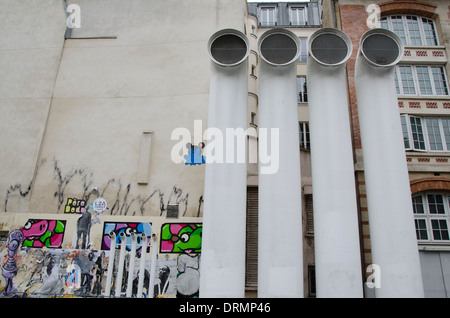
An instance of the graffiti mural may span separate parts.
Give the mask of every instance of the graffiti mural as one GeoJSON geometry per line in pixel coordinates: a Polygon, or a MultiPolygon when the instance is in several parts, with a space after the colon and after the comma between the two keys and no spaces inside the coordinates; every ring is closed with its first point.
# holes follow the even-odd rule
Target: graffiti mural
{"type": "Polygon", "coordinates": [[[86,202],[87,201],[74,198],[69,198],[68,197],[67,202],[64,208],[64,213],[75,213],[80,214],[86,211],[86,202]]]}
{"type": "MultiPolygon", "coordinates": [[[[150,243],[152,231],[151,223],[136,223],[130,222],[126,223],[120,222],[105,222],[103,232],[101,250],[109,250],[111,245],[111,240],[108,234],[112,231],[116,233],[116,249],[122,241],[120,233],[124,233],[127,246],[125,250],[130,251],[132,242],[131,234],[133,233],[137,234],[144,233],[147,235],[147,243],[150,247],[150,243]]],[[[136,252],[140,253],[142,246],[141,238],[139,234],[137,237],[137,243],[136,252]]]]}
{"type": "Polygon", "coordinates": [[[49,220],[33,219],[29,219],[24,226],[20,229],[24,236],[22,246],[27,247],[36,247],[61,248],[65,230],[66,224],[66,220],[49,220]]]}
{"type": "Polygon", "coordinates": [[[199,271],[200,265],[200,255],[192,256],[185,254],[180,254],[177,261],[177,268],[178,272],[176,284],[177,284],[177,298],[199,298],[200,275],[199,271]]]}
{"type": "MultiPolygon", "coordinates": [[[[51,249],[47,250],[31,248],[22,248],[16,256],[17,270],[13,282],[12,292],[8,297],[29,297],[31,298],[77,296],[83,297],[88,296],[97,296],[102,294],[101,290],[103,275],[107,266],[107,262],[104,251],[79,251],[59,249],[51,249]]],[[[3,295],[8,287],[8,281],[0,281],[0,289],[3,295]]]]}
{"type": "Polygon", "coordinates": [[[163,253],[201,253],[202,231],[202,223],[166,223],[162,225],[161,232],[161,239],[160,252],[163,253]]]}

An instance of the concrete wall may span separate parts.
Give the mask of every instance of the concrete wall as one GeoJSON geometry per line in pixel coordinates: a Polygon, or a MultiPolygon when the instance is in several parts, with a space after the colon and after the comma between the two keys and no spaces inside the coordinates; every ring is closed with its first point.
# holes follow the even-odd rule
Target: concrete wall
{"type": "Polygon", "coordinates": [[[2,128],[5,132],[0,135],[1,155],[0,199],[2,215],[3,231],[24,226],[14,223],[14,213],[35,213],[59,214],[59,218],[65,218],[64,207],[69,198],[83,199],[89,203],[99,196],[105,197],[109,206],[108,215],[121,216],[165,216],[168,204],[179,204],[179,217],[202,217],[204,165],[174,164],[171,159],[171,149],[179,140],[171,141],[171,132],[178,127],[185,127],[193,133],[194,120],[203,120],[203,129],[207,128],[210,62],[206,50],[206,43],[212,33],[227,26],[244,31],[245,0],[145,1],[141,0],[121,1],[67,1],[67,5],[78,4],[81,10],[81,28],[69,30],[70,38],[64,40],[66,29],[66,14],[63,1],[13,1],[1,0],[0,39],[1,43],[0,64],[3,70],[0,86],[2,128]],[[99,194],[92,193],[93,187],[98,187],[99,194]],[[144,173],[147,164],[149,173],[144,173]]]}

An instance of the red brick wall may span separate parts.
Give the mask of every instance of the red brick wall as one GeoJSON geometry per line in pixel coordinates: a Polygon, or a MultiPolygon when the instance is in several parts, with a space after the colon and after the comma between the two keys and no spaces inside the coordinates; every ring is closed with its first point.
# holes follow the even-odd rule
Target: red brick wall
{"type": "Polygon", "coordinates": [[[424,2],[412,1],[404,0],[402,1],[391,1],[379,4],[381,11],[382,16],[386,15],[399,14],[410,14],[423,16],[431,18],[436,18],[435,9],[436,11],[436,6],[431,5],[424,2]]]}
{"type": "Polygon", "coordinates": [[[359,47],[359,42],[362,35],[369,29],[366,22],[368,15],[365,10],[365,5],[341,5],[339,9],[340,11],[341,23],[342,31],[350,37],[353,45],[353,52],[351,57],[347,63],[347,74],[349,89],[350,111],[351,117],[352,133],[354,148],[361,149],[361,144],[359,124],[354,78],[354,73],[356,58],[359,47]]]}
{"type": "Polygon", "coordinates": [[[432,177],[428,178],[423,178],[414,180],[410,182],[411,189],[411,193],[413,194],[418,192],[427,191],[450,191],[450,178],[440,177],[432,177]]]}

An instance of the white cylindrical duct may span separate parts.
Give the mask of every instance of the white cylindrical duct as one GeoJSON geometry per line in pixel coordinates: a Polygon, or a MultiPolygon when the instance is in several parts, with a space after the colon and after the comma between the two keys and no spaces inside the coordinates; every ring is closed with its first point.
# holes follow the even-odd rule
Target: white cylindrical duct
{"type": "Polygon", "coordinates": [[[126,236],[124,232],[122,232],[118,235],[121,237],[120,250],[119,258],[119,262],[117,270],[116,284],[115,293],[115,297],[121,297],[122,283],[124,267],[125,256],[126,246],[126,236]]]}
{"type": "Polygon", "coordinates": [[[231,29],[224,29],[212,35],[208,43],[208,52],[212,61],[210,83],[210,93],[207,136],[205,149],[206,157],[203,218],[202,247],[202,258],[200,270],[200,297],[244,297],[245,287],[245,249],[246,227],[246,192],[247,170],[245,160],[238,160],[246,151],[246,136],[242,134],[236,141],[232,132],[245,131],[247,126],[248,71],[247,58],[250,50],[248,38],[239,31],[231,29]],[[211,152],[216,154],[216,162],[207,154],[212,146],[217,147],[211,152]],[[230,158],[232,150],[239,158],[230,158]],[[226,158],[219,157],[219,153],[226,154],[226,158]],[[226,142],[222,139],[226,137],[226,142]]]}
{"type": "MultiPolygon", "coordinates": [[[[142,298],[143,287],[144,283],[145,273],[145,267],[147,248],[147,237],[145,233],[141,233],[141,240],[142,244],[140,256],[140,263],[139,272],[138,285],[137,298],[142,298]]],[[[150,285],[148,288],[148,296],[146,297],[153,298],[153,286],[150,285]]]]}
{"type": "Polygon", "coordinates": [[[151,264],[150,273],[149,286],[148,291],[149,289],[149,298],[152,298],[153,296],[155,281],[156,273],[157,253],[158,241],[156,233],[152,233],[151,238],[152,238],[151,243],[151,252],[152,250],[151,259],[151,264]]]}
{"type": "Polygon", "coordinates": [[[303,292],[302,207],[299,138],[298,109],[296,93],[296,66],[295,62],[300,52],[300,42],[297,36],[288,30],[275,28],[265,32],[258,41],[258,47],[260,59],[259,78],[259,146],[258,234],[258,297],[303,297],[303,292]],[[263,158],[268,156],[267,150],[269,150],[271,159],[270,164],[264,163],[263,158]],[[272,136],[265,140],[264,136],[272,136]]]}
{"type": "Polygon", "coordinates": [[[316,295],[321,298],[338,297],[363,297],[363,290],[355,180],[346,78],[346,61],[350,58],[352,51],[352,42],[341,30],[325,28],[314,33],[309,40],[309,56],[307,64],[308,103],[311,147],[311,159],[313,186],[314,228],[314,239],[316,283],[316,295]]]}
{"type": "Polygon", "coordinates": [[[132,295],[132,291],[134,275],[134,268],[136,252],[137,238],[136,234],[135,233],[131,233],[132,243],[130,254],[130,258],[128,276],[127,286],[126,293],[126,297],[131,297],[132,295]]]}
{"type": "Polygon", "coordinates": [[[115,232],[112,231],[109,233],[110,241],[109,260],[107,273],[107,277],[105,289],[105,297],[110,297],[111,291],[111,287],[113,272],[114,265],[115,259],[116,239],[116,235],[115,232]]]}
{"type": "Polygon", "coordinates": [[[375,288],[375,297],[423,297],[424,294],[414,220],[407,164],[394,78],[394,66],[403,56],[403,46],[400,38],[390,31],[382,29],[372,29],[364,34],[361,40],[355,68],[355,84],[358,107],[368,208],[372,259],[379,269],[381,279],[374,283],[380,288],[375,288]]]}

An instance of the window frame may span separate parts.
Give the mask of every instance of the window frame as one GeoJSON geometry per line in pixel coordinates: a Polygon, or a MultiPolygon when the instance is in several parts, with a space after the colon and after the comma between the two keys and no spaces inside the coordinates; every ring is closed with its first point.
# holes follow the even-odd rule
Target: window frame
{"type": "Polygon", "coordinates": [[[311,149],[310,136],[309,122],[299,122],[299,145],[300,149],[306,150],[310,150],[311,149]]]}
{"type": "Polygon", "coordinates": [[[290,6],[289,9],[289,21],[291,26],[304,26],[308,25],[308,21],[307,7],[303,6],[290,6]],[[302,22],[300,18],[300,13],[303,17],[303,23],[300,22],[302,22]],[[294,15],[297,16],[297,19],[294,19],[294,15]]]}
{"type": "MultiPolygon", "coordinates": [[[[405,150],[410,151],[428,152],[435,153],[443,153],[450,152],[450,118],[442,117],[433,117],[429,116],[423,117],[407,114],[401,114],[402,129],[404,140],[405,146],[405,150]],[[437,120],[438,126],[438,130],[442,149],[431,149],[429,126],[428,120],[437,120]],[[414,138],[414,134],[412,128],[412,124],[411,119],[413,119],[417,122],[420,122],[420,124],[424,141],[424,149],[416,146],[414,138]],[[447,136],[443,121],[447,122],[449,131],[447,136]],[[408,140],[404,139],[408,136],[408,140]],[[449,139],[447,142],[447,137],[449,139]]],[[[419,144],[422,141],[418,140],[419,144]]]]}
{"type": "Polygon", "coordinates": [[[435,20],[423,16],[404,14],[406,15],[396,14],[388,16],[381,17],[381,27],[392,31],[396,33],[404,42],[404,46],[439,46],[440,44],[438,33],[436,29],[436,24],[435,20]],[[412,21],[416,18],[418,29],[418,34],[420,37],[420,44],[414,43],[411,36],[413,30],[409,28],[412,24],[408,21],[412,21]],[[428,42],[432,39],[426,34],[431,31],[426,29],[425,25],[431,25],[431,30],[434,36],[432,40],[436,44],[431,44],[428,42]],[[403,34],[399,34],[401,30],[403,34]],[[398,21],[401,20],[401,23],[398,21]]]}
{"type": "Polygon", "coordinates": [[[260,8],[259,6],[260,16],[259,14],[260,19],[259,23],[261,27],[270,27],[277,26],[277,6],[261,6],[260,8]],[[270,21],[270,14],[268,14],[271,10],[272,12],[271,16],[272,14],[273,21],[274,22],[270,21]],[[266,16],[266,12],[267,10],[267,15],[266,16]]]}
{"type": "MultiPolygon", "coordinates": [[[[446,244],[450,244],[450,194],[445,192],[428,191],[412,195],[414,219],[416,234],[417,241],[420,243],[446,244]],[[444,213],[430,213],[430,205],[429,196],[438,196],[438,195],[442,197],[444,213]],[[441,221],[445,221],[446,224],[446,232],[447,239],[439,239],[435,238],[435,231],[439,230],[441,221]],[[417,227],[419,219],[425,221],[427,238],[423,240],[418,233],[421,229],[417,227]],[[416,207],[417,205],[415,201],[417,198],[421,198],[422,204],[423,213],[416,213],[416,207]],[[432,224],[438,221],[439,229],[434,228],[432,224]]],[[[442,234],[445,230],[443,231],[439,231],[439,234],[442,238],[442,234]]]]}
{"type": "Polygon", "coordinates": [[[401,64],[394,67],[396,91],[398,95],[403,96],[449,96],[449,89],[448,80],[446,72],[445,67],[441,65],[407,65],[401,64]],[[431,94],[426,93],[422,93],[422,89],[421,82],[424,82],[424,79],[419,76],[419,69],[421,74],[427,74],[429,82],[425,83],[431,88],[431,94]],[[443,83],[443,88],[437,88],[437,85],[433,70],[436,69],[440,70],[440,74],[442,77],[442,81],[443,82],[439,81],[440,87],[443,83]],[[444,89],[446,94],[438,94],[438,90],[442,90],[440,89],[444,89]],[[407,69],[411,69],[411,74],[401,71],[407,69]],[[410,93],[411,88],[410,84],[413,84],[414,93],[410,93]],[[425,68],[428,72],[421,73],[425,68]],[[405,78],[410,75],[413,78],[405,78]],[[405,85],[403,84],[408,83],[405,85]]]}
{"type": "Polygon", "coordinates": [[[296,80],[297,94],[297,103],[300,103],[305,104],[303,103],[308,103],[307,81],[307,80],[306,76],[297,76],[296,80]]]}

